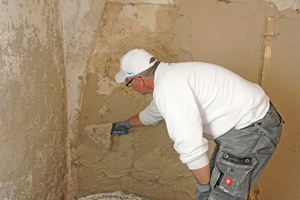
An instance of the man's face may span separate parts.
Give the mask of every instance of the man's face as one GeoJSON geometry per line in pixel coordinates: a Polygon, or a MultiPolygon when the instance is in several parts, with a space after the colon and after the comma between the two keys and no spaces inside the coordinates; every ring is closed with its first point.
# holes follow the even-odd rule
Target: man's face
{"type": "Polygon", "coordinates": [[[146,86],[145,88],[145,83],[143,79],[143,78],[138,77],[134,77],[133,80],[128,78],[125,80],[126,82],[127,83],[131,81],[131,82],[128,87],[130,87],[130,86],[137,92],[143,95],[147,94],[151,92],[146,86]]]}

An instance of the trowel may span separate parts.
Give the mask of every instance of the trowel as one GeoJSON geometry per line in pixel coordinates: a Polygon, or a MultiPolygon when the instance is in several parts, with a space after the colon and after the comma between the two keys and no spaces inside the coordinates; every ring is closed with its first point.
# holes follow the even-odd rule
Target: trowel
{"type": "Polygon", "coordinates": [[[124,127],[124,128],[121,126],[118,127],[118,130],[114,130],[114,127],[117,125],[113,124],[112,127],[110,137],[110,145],[109,150],[112,150],[113,148],[114,140],[114,136],[118,136],[130,134],[130,131],[128,131],[128,128],[124,127]]]}

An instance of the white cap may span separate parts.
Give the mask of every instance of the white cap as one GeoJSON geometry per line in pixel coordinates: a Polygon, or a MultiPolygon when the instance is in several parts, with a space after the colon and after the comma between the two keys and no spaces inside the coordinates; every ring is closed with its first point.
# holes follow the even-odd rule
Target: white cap
{"type": "Polygon", "coordinates": [[[151,67],[156,60],[150,63],[150,59],[155,56],[142,49],[135,49],[130,51],[123,56],[120,61],[120,67],[121,71],[116,74],[115,79],[117,83],[121,83],[124,82],[127,77],[135,76],[136,75],[146,70],[151,67]]]}

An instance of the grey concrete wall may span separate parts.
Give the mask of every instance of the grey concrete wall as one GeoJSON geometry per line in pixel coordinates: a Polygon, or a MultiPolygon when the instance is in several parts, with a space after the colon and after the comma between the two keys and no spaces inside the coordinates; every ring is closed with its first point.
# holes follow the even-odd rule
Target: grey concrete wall
{"type": "Polygon", "coordinates": [[[0,1],[0,77],[0,123],[1,127],[0,134],[0,199],[15,200],[42,199],[65,199],[67,186],[66,143],[67,132],[66,95],[65,72],[63,54],[61,14],[60,2],[53,0],[48,1],[10,0],[0,1]]]}

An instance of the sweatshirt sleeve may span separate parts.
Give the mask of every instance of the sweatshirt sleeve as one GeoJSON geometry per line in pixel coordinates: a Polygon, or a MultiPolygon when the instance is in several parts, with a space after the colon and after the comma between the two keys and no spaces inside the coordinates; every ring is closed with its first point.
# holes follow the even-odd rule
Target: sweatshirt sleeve
{"type": "Polygon", "coordinates": [[[150,104],[142,111],[139,114],[140,121],[145,125],[154,125],[156,124],[163,119],[163,118],[158,109],[154,100],[152,100],[150,104]]]}
{"type": "Polygon", "coordinates": [[[165,120],[170,138],[174,141],[174,148],[180,155],[180,160],[187,165],[190,170],[193,170],[201,168],[207,165],[209,161],[206,153],[208,149],[208,142],[203,136],[203,131],[200,110],[193,94],[192,91],[183,90],[185,91],[179,94],[177,91],[167,91],[159,94],[156,99],[157,101],[157,106],[165,120]]]}

